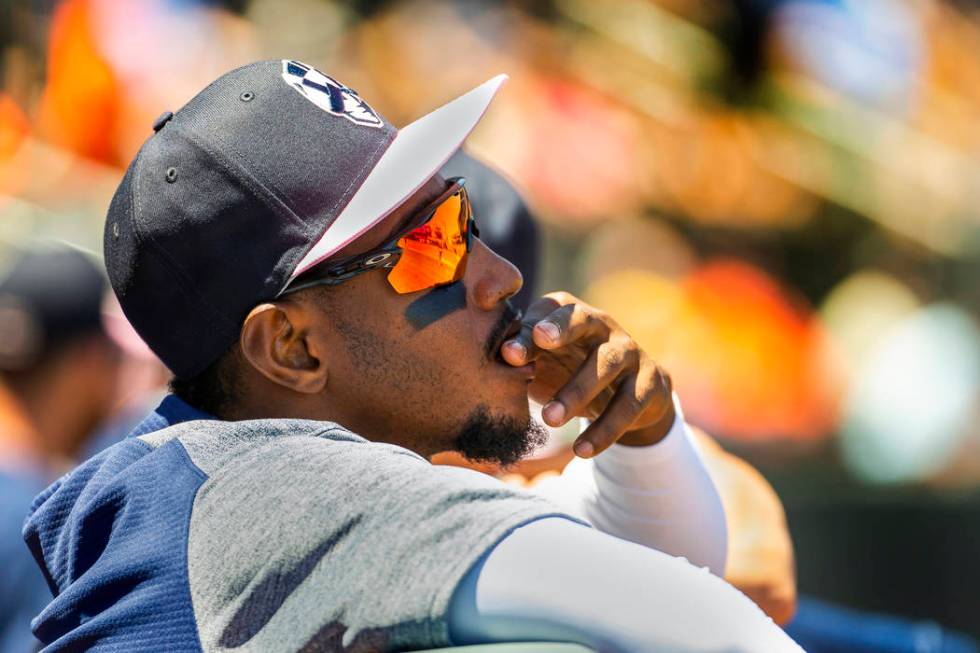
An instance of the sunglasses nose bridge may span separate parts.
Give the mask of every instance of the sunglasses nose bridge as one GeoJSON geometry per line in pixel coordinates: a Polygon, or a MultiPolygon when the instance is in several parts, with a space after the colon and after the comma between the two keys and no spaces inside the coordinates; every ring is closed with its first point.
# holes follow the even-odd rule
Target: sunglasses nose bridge
{"type": "Polygon", "coordinates": [[[467,253],[472,252],[473,239],[479,236],[478,230],[474,219],[470,218],[466,227],[466,249],[467,253]]]}

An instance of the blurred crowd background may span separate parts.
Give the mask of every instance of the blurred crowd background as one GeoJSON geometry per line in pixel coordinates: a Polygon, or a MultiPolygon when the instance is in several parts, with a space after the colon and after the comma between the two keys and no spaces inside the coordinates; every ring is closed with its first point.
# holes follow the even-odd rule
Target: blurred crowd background
{"type": "MultiPolygon", "coordinates": [[[[854,607],[928,619],[980,636],[980,341],[980,3],[976,0],[695,0],[387,1],[269,0],[0,0],[0,259],[9,262],[28,244],[53,237],[100,254],[104,213],[123,170],[163,110],[175,110],[214,77],[258,58],[300,58],[351,86],[398,126],[502,71],[512,78],[469,143],[469,152],[495,166],[519,188],[541,224],[543,251],[538,291],[568,289],[612,313],[671,372],[689,419],[764,471],[784,501],[796,547],[800,592],[854,607]]],[[[125,343],[113,406],[123,406],[164,378],[136,343],[125,343]]],[[[0,350],[22,325],[0,306],[0,350]]]]}

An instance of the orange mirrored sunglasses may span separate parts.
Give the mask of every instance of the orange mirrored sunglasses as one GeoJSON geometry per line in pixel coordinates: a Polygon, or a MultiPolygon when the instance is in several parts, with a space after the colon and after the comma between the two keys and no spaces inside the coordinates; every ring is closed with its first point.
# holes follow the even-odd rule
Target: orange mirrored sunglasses
{"type": "Polygon", "coordinates": [[[318,285],[337,285],[359,274],[379,268],[388,269],[388,281],[395,291],[401,294],[416,292],[459,281],[465,273],[468,254],[472,245],[472,238],[479,235],[468,196],[464,187],[465,178],[450,178],[446,191],[410,220],[408,227],[383,245],[369,251],[338,262],[333,261],[316,267],[298,277],[281,292],[280,296],[318,285]]]}

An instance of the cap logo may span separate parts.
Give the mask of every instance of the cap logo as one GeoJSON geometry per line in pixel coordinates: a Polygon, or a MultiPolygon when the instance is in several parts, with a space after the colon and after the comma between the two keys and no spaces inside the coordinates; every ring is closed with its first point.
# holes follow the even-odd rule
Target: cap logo
{"type": "Polygon", "coordinates": [[[379,128],[383,127],[383,121],[377,113],[351,89],[308,65],[294,60],[283,60],[282,77],[288,84],[317,106],[330,114],[343,117],[358,125],[379,128]]]}

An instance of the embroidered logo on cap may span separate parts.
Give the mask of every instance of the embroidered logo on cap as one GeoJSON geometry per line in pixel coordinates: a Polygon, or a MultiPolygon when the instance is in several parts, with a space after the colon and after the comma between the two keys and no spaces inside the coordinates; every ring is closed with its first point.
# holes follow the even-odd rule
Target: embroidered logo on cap
{"type": "Polygon", "coordinates": [[[287,83],[316,105],[331,114],[343,117],[358,125],[380,128],[384,124],[379,115],[351,89],[308,65],[294,60],[282,60],[283,68],[282,77],[287,83]]]}

